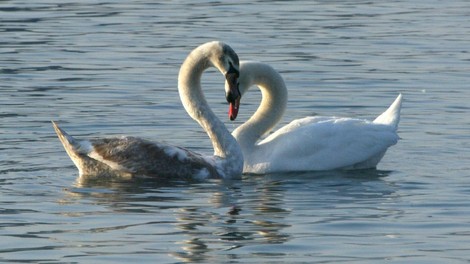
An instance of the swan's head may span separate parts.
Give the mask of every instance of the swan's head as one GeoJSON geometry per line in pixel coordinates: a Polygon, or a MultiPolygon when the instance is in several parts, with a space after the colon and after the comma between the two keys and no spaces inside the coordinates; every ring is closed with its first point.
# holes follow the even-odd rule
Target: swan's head
{"type": "Polygon", "coordinates": [[[239,88],[239,84],[238,80],[239,76],[239,70],[238,70],[233,66],[231,66],[225,75],[226,81],[225,89],[226,93],[226,99],[229,104],[229,117],[231,121],[235,120],[237,116],[240,103],[241,95],[239,88]]]}
{"type": "Polygon", "coordinates": [[[241,95],[239,88],[239,82],[238,80],[240,76],[239,61],[238,55],[236,53],[230,46],[222,42],[215,41],[205,44],[208,45],[207,50],[211,53],[209,57],[211,58],[210,60],[215,67],[219,69],[224,75],[226,80],[225,85],[226,100],[229,104],[229,116],[230,120],[235,120],[237,116],[240,103],[241,95]]]}

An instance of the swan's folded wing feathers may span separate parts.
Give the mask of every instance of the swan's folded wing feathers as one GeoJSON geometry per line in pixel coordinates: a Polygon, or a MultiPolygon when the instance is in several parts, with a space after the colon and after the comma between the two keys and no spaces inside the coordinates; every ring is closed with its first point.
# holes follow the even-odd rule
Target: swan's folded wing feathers
{"type": "Polygon", "coordinates": [[[388,127],[384,125],[373,124],[366,120],[346,118],[310,117],[294,121],[277,131],[260,143],[263,147],[270,150],[266,156],[257,160],[260,163],[270,162],[270,169],[274,171],[283,170],[290,170],[294,171],[307,170],[326,170],[347,167],[366,160],[385,151],[390,146],[395,144],[398,139],[397,135],[388,127]]]}
{"type": "Polygon", "coordinates": [[[323,162],[327,169],[334,168],[342,168],[351,166],[365,161],[386,151],[386,149],[397,142],[397,135],[387,126],[374,124],[366,120],[343,118],[334,120],[334,125],[329,128],[324,128],[331,132],[325,141],[327,147],[319,152],[318,154],[324,157],[323,162]]]}
{"type": "Polygon", "coordinates": [[[207,168],[209,176],[213,175],[213,169],[211,170],[209,164],[199,155],[183,148],[161,143],[156,143],[143,139],[132,137],[122,137],[120,138],[113,138],[97,139],[92,141],[93,149],[88,156],[103,163],[116,170],[125,171],[137,176],[181,177],[190,178],[193,174],[197,174],[207,168]]]}

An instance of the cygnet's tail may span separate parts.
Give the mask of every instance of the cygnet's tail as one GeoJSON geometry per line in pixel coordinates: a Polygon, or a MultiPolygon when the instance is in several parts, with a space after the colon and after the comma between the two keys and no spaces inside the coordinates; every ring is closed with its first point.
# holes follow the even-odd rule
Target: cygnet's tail
{"type": "Polygon", "coordinates": [[[76,140],[59,127],[53,120],[52,122],[53,126],[56,133],[57,133],[58,137],[67,153],[76,166],[80,169],[81,167],[81,159],[82,161],[84,155],[80,154],[80,149],[81,143],[76,140]]]}
{"type": "Polygon", "coordinates": [[[373,123],[388,125],[392,126],[396,130],[398,126],[398,124],[400,120],[400,114],[402,102],[402,94],[399,94],[398,96],[389,108],[374,120],[373,123]]]}

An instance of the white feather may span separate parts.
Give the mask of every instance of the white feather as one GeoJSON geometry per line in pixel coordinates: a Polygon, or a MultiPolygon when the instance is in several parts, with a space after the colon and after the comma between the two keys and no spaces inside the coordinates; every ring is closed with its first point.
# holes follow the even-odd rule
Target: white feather
{"type": "Polygon", "coordinates": [[[307,117],[295,120],[276,131],[264,139],[259,141],[262,135],[270,131],[280,119],[284,112],[287,100],[287,91],[282,77],[270,66],[259,62],[242,62],[240,66],[240,89],[243,94],[253,85],[258,85],[262,93],[261,105],[251,118],[232,133],[242,147],[244,158],[244,172],[255,173],[261,173],[342,169],[369,168],[375,167],[386,152],[387,148],[397,143],[398,137],[396,131],[399,120],[402,97],[401,93],[392,105],[373,122],[361,119],[334,117],[307,117]]]}

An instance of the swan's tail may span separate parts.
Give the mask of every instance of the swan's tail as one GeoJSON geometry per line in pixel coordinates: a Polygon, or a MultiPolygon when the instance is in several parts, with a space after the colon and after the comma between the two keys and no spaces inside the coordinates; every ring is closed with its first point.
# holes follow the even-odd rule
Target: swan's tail
{"type": "Polygon", "coordinates": [[[396,130],[398,126],[398,124],[400,120],[400,114],[402,102],[402,94],[399,94],[398,96],[389,108],[374,120],[373,123],[382,124],[393,126],[396,130]]]}
{"type": "Polygon", "coordinates": [[[52,122],[53,126],[56,133],[57,133],[58,137],[67,153],[76,166],[80,171],[81,173],[81,168],[83,167],[83,163],[84,155],[80,153],[80,151],[82,144],[78,141],[68,134],[62,129],[53,121],[52,122]]]}

